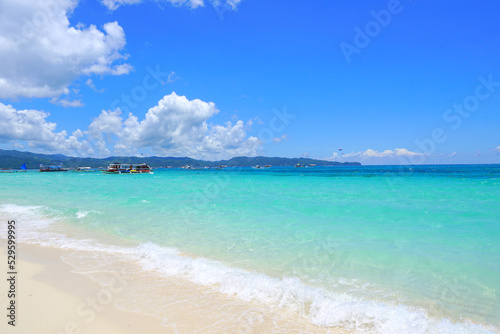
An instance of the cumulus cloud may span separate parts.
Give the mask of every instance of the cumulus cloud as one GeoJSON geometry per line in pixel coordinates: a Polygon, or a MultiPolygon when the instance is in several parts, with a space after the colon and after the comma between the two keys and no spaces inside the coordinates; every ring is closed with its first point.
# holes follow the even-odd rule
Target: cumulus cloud
{"type": "Polygon", "coordinates": [[[17,110],[10,105],[0,104],[0,145],[11,147],[24,147],[31,151],[42,153],[60,153],[73,156],[90,156],[103,157],[113,155],[138,155],[140,151],[147,151],[160,156],[187,156],[215,160],[241,155],[254,156],[259,153],[262,143],[256,138],[247,134],[251,121],[245,123],[241,120],[219,124],[209,122],[219,111],[213,102],[207,102],[197,99],[191,100],[171,92],[160,100],[157,105],[149,109],[142,120],[132,113],[123,116],[121,109],[100,111],[99,117],[95,117],[85,131],[78,129],[69,134],[64,130],[56,131],[57,124],[48,120],[50,113],[37,110],[17,110]]]}
{"type": "Polygon", "coordinates": [[[496,151],[498,153],[500,153],[500,146],[498,146],[493,150],[496,151]]]}
{"type": "Polygon", "coordinates": [[[137,147],[145,147],[150,146],[155,148],[160,151],[175,151],[179,148],[183,149],[194,146],[200,143],[209,130],[207,120],[219,112],[213,102],[205,102],[198,99],[190,101],[184,96],[179,96],[174,92],[159,101],[157,105],[148,110],[143,120],[139,121],[137,117],[130,113],[127,119],[124,123],[122,141],[137,147]]]}
{"type": "Polygon", "coordinates": [[[228,158],[236,156],[256,156],[261,146],[261,142],[255,137],[247,137],[245,129],[245,125],[243,121],[240,120],[233,126],[231,122],[227,122],[225,126],[217,125],[213,126],[208,135],[204,138],[200,148],[203,156],[215,156],[217,159],[228,158]]]}
{"type": "Polygon", "coordinates": [[[116,140],[114,134],[120,133],[122,126],[122,118],[120,108],[113,111],[109,111],[103,110],[99,116],[92,121],[88,128],[88,135],[92,142],[96,148],[96,153],[100,156],[104,156],[111,155],[111,151],[107,148],[107,144],[112,143],[116,140]]]}
{"type": "Polygon", "coordinates": [[[97,141],[99,149],[104,149],[104,153],[107,153],[106,149],[111,143],[115,153],[124,154],[136,154],[140,148],[149,148],[158,155],[189,156],[195,156],[210,159],[215,159],[231,157],[235,155],[256,155],[261,145],[260,141],[256,138],[247,136],[244,122],[239,120],[234,125],[230,122],[220,125],[208,124],[209,119],[218,113],[219,111],[213,102],[205,102],[198,99],[190,100],[173,92],[160,100],[157,105],[147,111],[143,121],[131,113],[124,119],[119,109],[112,111],[104,111],[89,125],[89,134],[97,141]]]}
{"type": "Polygon", "coordinates": [[[22,1],[0,1],[0,98],[13,98],[24,97],[33,98],[56,97],[70,93],[69,86],[73,81],[81,76],[94,74],[105,75],[120,75],[128,73],[132,68],[129,64],[125,63],[126,55],[121,52],[126,43],[124,30],[117,22],[105,23],[101,29],[93,25],[85,27],[82,23],[72,27],[68,18],[78,3],[78,0],[26,0],[22,1]]]}
{"type": "Polygon", "coordinates": [[[76,130],[69,137],[65,130],[58,132],[56,130],[56,123],[46,121],[50,114],[37,110],[16,110],[10,105],[6,105],[0,102],[0,143],[7,143],[14,147],[24,147],[19,141],[26,142],[29,148],[38,152],[43,152],[84,155],[94,153],[91,147],[86,140],[79,140],[84,136],[80,130],[76,130]]]}

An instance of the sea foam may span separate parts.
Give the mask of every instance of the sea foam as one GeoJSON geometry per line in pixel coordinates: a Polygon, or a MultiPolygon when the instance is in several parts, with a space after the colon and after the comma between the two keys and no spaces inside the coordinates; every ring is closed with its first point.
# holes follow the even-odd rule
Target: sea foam
{"type": "MultiPolygon", "coordinates": [[[[120,257],[125,260],[137,263],[146,271],[153,271],[164,277],[178,277],[203,286],[207,286],[217,289],[220,293],[237,297],[243,301],[263,303],[273,308],[282,309],[297,312],[314,324],[325,327],[338,327],[358,332],[377,333],[498,333],[498,329],[470,323],[458,323],[445,319],[434,318],[425,310],[404,305],[390,305],[354,297],[346,293],[341,294],[306,285],[297,277],[271,277],[263,273],[249,271],[228,266],[220,262],[204,258],[185,256],[178,249],[161,246],[150,242],[131,247],[107,245],[92,239],[77,239],[48,229],[59,220],[56,215],[49,215],[50,209],[38,206],[21,206],[10,204],[0,205],[0,217],[14,217],[31,223],[19,226],[18,240],[47,247],[53,247],[75,251],[96,252],[120,257]]],[[[5,236],[6,223],[0,227],[1,237],[5,236]]],[[[96,260],[106,258],[105,256],[96,256],[96,260]]]]}

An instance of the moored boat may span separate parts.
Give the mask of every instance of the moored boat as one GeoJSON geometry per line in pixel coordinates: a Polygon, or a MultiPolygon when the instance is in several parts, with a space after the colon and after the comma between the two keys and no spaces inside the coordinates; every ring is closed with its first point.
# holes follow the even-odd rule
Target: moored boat
{"type": "Polygon", "coordinates": [[[151,167],[145,163],[139,164],[131,164],[115,163],[111,163],[104,172],[110,174],[153,174],[151,167]]]}
{"type": "Polygon", "coordinates": [[[91,172],[93,171],[91,167],[76,167],[75,171],[80,172],[91,172]]]}
{"type": "Polygon", "coordinates": [[[62,165],[50,165],[46,166],[42,164],[40,164],[39,171],[42,172],[64,172],[70,170],[67,168],[63,168],[62,165]]]}

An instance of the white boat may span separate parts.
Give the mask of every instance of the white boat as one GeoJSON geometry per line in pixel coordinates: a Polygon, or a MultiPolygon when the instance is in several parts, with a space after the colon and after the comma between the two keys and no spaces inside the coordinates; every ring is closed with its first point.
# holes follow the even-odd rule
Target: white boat
{"type": "Polygon", "coordinates": [[[80,172],[91,172],[93,171],[91,167],[77,167],[75,170],[75,171],[80,172]]]}
{"type": "Polygon", "coordinates": [[[111,174],[153,174],[151,167],[146,164],[147,163],[137,164],[131,164],[115,163],[111,163],[107,168],[104,172],[104,173],[111,174]]]}

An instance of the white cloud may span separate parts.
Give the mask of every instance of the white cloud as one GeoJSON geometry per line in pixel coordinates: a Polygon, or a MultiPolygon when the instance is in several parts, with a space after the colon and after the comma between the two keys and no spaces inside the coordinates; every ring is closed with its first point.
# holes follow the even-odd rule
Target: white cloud
{"type": "Polygon", "coordinates": [[[227,122],[223,125],[208,123],[219,111],[213,102],[205,102],[198,99],[189,100],[184,96],[171,93],[160,100],[157,105],[149,109],[142,121],[130,112],[125,118],[119,108],[112,110],[104,110],[92,120],[86,131],[78,129],[70,135],[64,130],[56,131],[57,124],[47,120],[50,114],[40,110],[16,110],[11,106],[0,103],[0,145],[12,147],[27,144],[28,150],[41,153],[60,153],[73,156],[94,156],[103,157],[113,155],[137,155],[141,149],[162,156],[189,156],[199,158],[216,160],[240,155],[255,156],[260,151],[262,143],[255,137],[247,136],[247,128],[251,125],[240,120],[235,123],[227,122]]]}
{"type": "Polygon", "coordinates": [[[211,0],[212,3],[214,7],[227,6],[235,10],[237,9],[237,7],[242,0],[211,0]]]}
{"type": "Polygon", "coordinates": [[[174,150],[180,147],[190,147],[202,141],[203,137],[207,134],[208,130],[207,120],[219,112],[213,102],[204,102],[198,99],[190,101],[184,96],[179,96],[174,93],[166,96],[158,102],[158,105],[150,109],[145,115],[145,119],[139,122],[137,117],[130,113],[127,120],[124,123],[123,136],[123,140],[138,146],[151,146],[163,150],[174,150]]]}
{"type": "Polygon", "coordinates": [[[276,137],[272,139],[274,141],[272,142],[279,143],[287,139],[289,137],[285,134],[280,137],[276,137]]]}
{"type": "Polygon", "coordinates": [[[141,2],[141,0],[101,0],[102,3],[111,10],[116,10],[119,6],[124,5],[136,4],[141,2]]]}
{"type": "Polygon", "coordinates": [[[80,130],[75,131],[72,135],[68,136],[66,131],[56,132],[56,123],[48,122],[46,118],[51,115],[42,111],[34,110],[16,110],[11,105],[7,105],[0,103],[0,143],[7,143],[14,147],[24,146],[19,141],[26,142],[31,150],[39,152],[43,152],[84,155],[94,153],[87,141],[79,141],[83,134],[80,130]]]}
{"type": "Polygon", "coordinates": [[[90,78],[86,80],[86,85],[93,90],[97,90],[96,89],[95,83],[94,85],[92,79],[91,80],[90,78]]]}
{"type": "Polygon", "coordinates": [[[167,83],[172,83],[179,79],[181,77],[178,77],[174,71],[170,71],[172,72],[168,75],[167,79],[167,83]]]}
{"type": "Polygon", "coordinates": [[[498,146],[493,150],[496,151],[498,153],[500,153],[500,146],[498,146]]]}
{"type": "Polygon", "coordinates": [[[401,156],[405,157],[418,156],[422,156],[425,154],[410,151],[404,148],[397,148],[393,150],[386,150],[382,152],[374,151],[376,150],[369,149],[364,152],[362,152],[362,156],[369,158],[393,157],[401,156]]]}
{"type": "Polygon", "coordinates": [[[368,149],[364,151],[357,152],[343,153],[335,153],[330,157],[326,159],[331,160],[353,160],[355,159],[365,161],[374,161],[384,159],[399,159],[399,162],[403,162],[407,159],[418,158],[423,158],[427,156],[423,153],[419,152],[413,152],[408,150],[404,148],[397,148],[393,150],[385,150],[380,152],[372,149],[368,149]]]}
{"type": "Polygon", "coordinates": [[[121,110],[117,109],[113,111],[109,111],[103,110],[99,116],[93,120],[88,129],[88,133],[93,139],[97,139],[104,135],[104,134],[119,133],[122,127],[122,123],[121,110]]]}
{"type": "Polygon", "coordinates": [[[104,89],[97,89],[95,85],[92,80],[93,79],[88,78],[85,83],[86,83],[87,86],[95,92],[99,93],[103,93],[104,91],[104,89]]]}
{"type": "Polygon", "coordinates": [[[121,51],[126,43],[124,31],[116,22],[110,22],[103,25],[102,30],[93,25],[85,27],[81,24],[71,26],[68,18],[79,2],[75,0],[25,0],[23,1],[2,1],[0,13],[0,98],[8,98],[27,97],[31,98],[56,97],[70,93],[69,86],[73,81],[81,76],[95,74],[103,75],[107,74],[116,75],[126,74],[132,69],[130,65],[123,62],[127,57],[121,51]]]}
{"type": "Polygon", "coordinates": [[[115,140],[114,134],[120,133],[122,126],[122,122],[121,111],[117,109],[113,111],[107,111],[103,110],[99,116],[92,121],[88,128],[88,135],[90,139],[96,148],[96,151],[99,156],[104,156],[111,155],[111,151],[107,148],[106,143],[113,143],[115,140]]]}
{"type": "MultiPolygon", "coordinates": [[[[163,0],[164,2],[168,2],[175,6],[186,6],[192,9],[205,6],[204,0],[163,0]]],[[[121,6],[126,5],[136,4],[142,2],[141,0],[100,0],[107,8],[111,10],[115,10],[121,6]]],[[[208,2],[211,2],[214,7],[226,7],[232,10],[236,10],[241,0],[208,0],[208,2]]]]}
{"type": "Polygon", "coordinates": [[[23,146],[22,144],[18,142],[14,142],[14,144],[13,142],[11,146],[12,148],[16,148],[20,149],[24,148],[24,144],[23,146]]]}
{"type": "Polygon", "coordinates": [[[261,144],[257,137],[247,137],[245,129],[245,123],[239,119],[233,127],[232,122],[227,122],[225,126],[217,125],[213,126],[209,134],[203,140],[201,147],[202,156],[215,158],[219,159],[237,156],[254,156],[258,154],[261,144]]]}
{"type": "Polygon", "coordinates": [[[60,105],[64,107],[81,107],[85,105],[82,101],[80,98],[80,100],[76,100],[62,99],[52,98],[50,102],[56,105],[60,105]]]}
{"type": "Polygon", "coordinates": [[[136,155],[139,149],[151,149],[155,154],[165,156],[189,156],[210,159],[228,158],[237,155],[256,155],[260,148],[261,144],[257,138],[247,136],[244,122],[240,120],[233,125],[230,121],[223,125],[208,124],[209,119],[218,113],[219,111],[213,102],[205,102],[198,99],[189,100],[184,96],[171,93],[160,100],[156,106],[148,110],[143,120],[140,120],[130,112],[124,120],[119,109],[112,111],[102,111],[99,117],[93,120],[88,130],[89,134],[96,142],[101,154],[107,154],[109,146],[113,145],[114,154],[136,155]]]}

